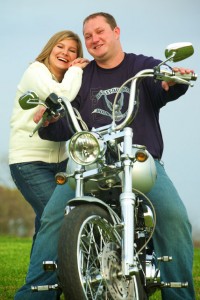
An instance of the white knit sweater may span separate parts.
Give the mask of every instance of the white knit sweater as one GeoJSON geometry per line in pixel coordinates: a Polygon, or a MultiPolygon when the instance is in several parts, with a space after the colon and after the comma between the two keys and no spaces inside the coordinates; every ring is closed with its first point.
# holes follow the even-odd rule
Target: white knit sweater
{"type": "Polygon", "coordinates": [[[66,73],[61,83],[58,82],[53,79],[52,75],[46,66],[42,63],[36,61],[29,66],[25,72],[17,88],[13,111],[10,123],[11,131],[10,135],[9,158],[9,164],[34,161],[41,161],[49,163],[54,163],[62,161],[67,158],[65,142],[53,142],[40,139],[37,132],[31,137],[28,135],[32,132],[36,125],[33,120],[33,115],[38,109],[38,107],[28,110],[23,110],[18,103],[20,96],[29,90],[33,91],[38,95],[41,100],[44,100],[53,92],[59,96],[63,96],[67,98],[71,101],[75,98],[81,86],[83,69],[75,66],[70,67],[66,73]]]}

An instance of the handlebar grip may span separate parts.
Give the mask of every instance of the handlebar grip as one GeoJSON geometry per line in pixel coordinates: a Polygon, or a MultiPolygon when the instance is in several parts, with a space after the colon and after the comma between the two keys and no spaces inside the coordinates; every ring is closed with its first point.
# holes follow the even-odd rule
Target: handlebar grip
{"type": "Polygon", "coordinates": [[[162,65],[158,68],[157,66],[154,70],[155,70],[154,74],[154,78],[159,80],[169,82],[169,81],[173,81],[177,83],[187,84],[192,86],[192,84],[190,84],[190,81],[196,81],[197,79],[197,74],[194,73],[194,72],[187,74],[182,74],[178,71],[175,71],[170,67],[166,65],[162,65]]]}
{"type": "Polygon", "coordinates": [[[180,74],[180,72],[173,72],[173,76],[179,77],[180,78],[184,80],[191,81],[196,81],[197,79],[197,74],[193,73],[185,74],[180,74]]]}

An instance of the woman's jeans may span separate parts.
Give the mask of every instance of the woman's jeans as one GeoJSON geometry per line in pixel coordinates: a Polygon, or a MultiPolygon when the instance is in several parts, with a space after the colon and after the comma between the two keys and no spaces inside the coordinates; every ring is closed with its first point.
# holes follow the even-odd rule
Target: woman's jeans
{"type": "Polygon", "coordinates": [[[55,181],[55,177],[56,173],[61,172],[66,170],[67,160],[59,163],[47,163],[39,161],[33,162],[18,163],[10,165],[10,169],[11,175],[17,187],[23,196],[29,203],[32,207],[36,215],[35,222],[35,231],[36,235],[40,226],[40,219],[42,215],[44,208],[49,200],[53,192],[57,185],[55,181]]]}
{"type": "MultiPolygon", "coordinates": [[[[186,210],[179,196],[172,183],[166,174],[163,165],[158,161],[156,161],[158,176],[156,184],[148,195],[152,201],[157,214],[157,224],[153,239],[154,247],[158,257],[167,255],[174,257],[172,262],[161,263],[161,280],[167,282],[174,282],[179,281],[184,282],[189,281],[189,288],[167,288],[162,290],[162,300],[195,300],[192,276],[193,246],[191,236],[191,229],[186,210]]],[[[31,293],[31,286],[42,285],[49,285],[59,283],[55,272],[44,272],[42,264],[44,260],[57,261],[57,250],[59,235],[59,231],[63,221],[65,207],[69,199],[74,198],[74,193],[67,184],[56,188],[50,200],[45,208],[41,221],[41,227],[37,236],[33,250],[25,285],[16,293],[14,300],[54,300],[59,299],[59,291],[50,291],[31,293]]]]}

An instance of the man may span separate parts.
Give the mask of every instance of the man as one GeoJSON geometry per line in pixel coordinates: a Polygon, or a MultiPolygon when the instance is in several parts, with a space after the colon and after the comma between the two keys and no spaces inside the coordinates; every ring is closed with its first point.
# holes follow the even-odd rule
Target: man
{"type": "MultiPolygon", "coordinates": [[[[162,82],[155,83],[153,79],[144,79],[140,93],[140,105],[138,113],[133,123],[134,137],[134,144],[144,144],[155,159],[158,176],[156,184],[148,195],[154,205],[157,215],[157,224],[153,240],[154,246],[157,256],[169,255],[173,256],[173,262],[161,264],[161,273],[162,281],[169,282],[174,281],[189,282],[189,289],[162,289],[162,300],[195,300],[192,275],[193,248],[191,234],[191,229],[186,210],[175,188],[165,172],[164,167],[160,160],[163,152],[163,143],[159,120],[159,110],[168,102],[174,100],[186,92],[188,86],[162,82]]],[[[84,70],[82,86],[78,95],[72,104],[78,109],[89,128],[102,126],[111,122],[111,113],[110,106],[119,87],[128,79],[132,77],[140,70],[152,68],[161,61],[143,55],[127,54],[123,52],[120,41],[120,30],[112,16],[105,13],[96,13],[86,18],[83,25],[83,32],[87,49],[94,58],[84,70]]],[[[44,272],[42,268],[42,262],[46,260],[56,260],[59,230],[63,220],[63,214],[67,201],[75,195],[67,185],[57,187],[45,209],[42,219],[41,228],[37,236],[31,258],[26,284],[16,294],[15,300],[35,299],[40,300],[55,299],[59,295],[55,292],[43,292],[31,295],[30,289],[31,285],[55,284],[57,280],[56,273],[44,272]]],[[[65,119],[61,119],[40,130],[40,136],[44,139],[48,139],[57,141],[70,139],[70,134],[65,119]]],[[[130,84],[122,93],[121,117],[126,111],[130,90],[130,84]]],[[[35,115],[35,122],[39,120],[41,116],[35,115]]],[[[182,69],[179,71],[183,73],[191,71],[182,69]]]]}

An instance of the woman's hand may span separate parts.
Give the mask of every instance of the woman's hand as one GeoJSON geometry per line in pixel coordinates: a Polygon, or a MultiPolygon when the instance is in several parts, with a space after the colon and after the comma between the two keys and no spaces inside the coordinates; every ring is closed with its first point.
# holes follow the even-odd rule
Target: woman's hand
{"type": "Polygon", "coordinates": [[[90,61],[88,59],[84,58],[79,58],[75,59],[75,60],[71,62],[70,66],[75,66],[79,67],[83,69],[84,68],[88,65],[90,61]]]}

